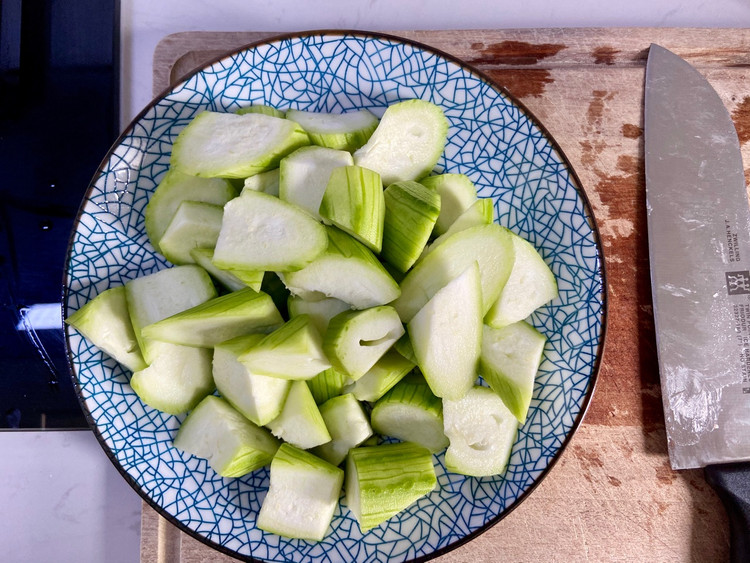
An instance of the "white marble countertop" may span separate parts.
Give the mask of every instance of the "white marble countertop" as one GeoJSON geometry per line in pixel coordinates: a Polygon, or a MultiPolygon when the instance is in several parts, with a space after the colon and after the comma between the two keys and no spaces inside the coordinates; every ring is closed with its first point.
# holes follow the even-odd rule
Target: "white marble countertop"
{"type": "Polygon", "coordinates": [[[85,430],[57,431],[14,431],[0,431],[0,560],[10,563],[20,563],[45,561],[87,563],[136,563],[140,557],[140,526],[141,500],[107,458],[91,431],[85,430]]]}
{"type": "MultiPolygon", "coordinates": [[[[364,1],[346,0],[123,0],[121,6],[121,122],[125,125],[151,100],[152,52],[159,41],[170,33],[194,30],[221,31],[288,31],[333,28],[372,30],[567,27],[750,27],[750,3],[746,0],[631,0],[627,2],[603,2],[599,0],[527,0],[520,2],[477,0],[372,0],[364,1]]],[[[139,558],[140,499],[111,464],[90,431],[63,432],[0,432],[0,519],[3,523],[0,539],[2,559],[11,563],[43,560],[87,562],[136,562],[139,558]]]]}

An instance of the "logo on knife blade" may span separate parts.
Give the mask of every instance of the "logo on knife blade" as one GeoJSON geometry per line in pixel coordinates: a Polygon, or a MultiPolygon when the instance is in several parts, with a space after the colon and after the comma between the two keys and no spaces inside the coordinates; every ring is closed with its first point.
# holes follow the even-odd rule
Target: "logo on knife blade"
{"type": "Polygon", "coordinates": [[[750,271],[736,271],[732,272],[725,272],[727,287],[727,291],[729,295],[743,295],[750,294],[750,271]]]}

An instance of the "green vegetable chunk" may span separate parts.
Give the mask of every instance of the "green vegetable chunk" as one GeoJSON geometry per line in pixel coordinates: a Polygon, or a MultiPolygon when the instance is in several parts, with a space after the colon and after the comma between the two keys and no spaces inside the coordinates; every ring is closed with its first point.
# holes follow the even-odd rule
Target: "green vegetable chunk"
{"type": "Polygon", "coordinates": [[[404,329],[396,310],[389,306],[380,306],[360,311],[347,311],[339,314],[331,319],[323,341],[323,350],[335,368],[355,381],[364,376],[404,333],[404,329]]]}
{"type": "Polygon", "coordinates": [[[196,248],[190,251],[191,256],[196,264],[202,267],[218,282],[223,286],[230,291],[237,291],[249,287],[256,291],[260,291],[263,283],[266,277],[267,272],[235,269],[224,269],[220,268],[213,263],[214,252],[213,248],[196,248]]]}
{"type": "Polygon", "coordinates": [[[477,199],[471,206],[452,223],[445,233],[436,238],[433,242],[426,247],[420,258],[421,260],[428,253],[450,238],[454,234],[466,229],[473,227],[492,223],[493,213],[492,199],[477,199]]]}
{"type": "Polygon", "coordinates": [[[311,393],[305,381],[293,381],[280,414],[265,425],[277,437],[302,449],[309,449],[331,441],[331,436],[311,393]]]}
{"type": "Polygon", "coordinates": [[[344,394],[330,399],[320,406],[320,412],[331,435],[330,441],[315,448],[314,453],[323,459],[334,465],[338,465],[344,461],[350,449],[358,446],[370,437],[373,433],[367,415],[362,406],[352,394],[344,394]]]}
{"type": "Polygon", "coordinates": [[[144,218],[145,229],[151,243],[157,251],[161,251],[159,245],[160,240],[170,223],[180,204],[185,201],[202,202],[222,206],[236,196],[236,192],[229,180],[218,178],[203,178],[187,174],[171,168],[164,176],[151,197],[145,209],[144,218]]]}
{"type": "Polygon", "coordinates": [[[225,271],[238,279],[243,283],[245,287],[249,287],[256,291],[260,291],[266,276],[266,272],[258,270],[248,270],[237,268],[230,268],[223,271],[225,271]]]}
{"type": "Polygon", "coordinates": [[[343,389],[348,379],[346,375],[339,372],[332,367],[307,380],[308,385],[317,405],[319,405],[331,398],[342,394],[343,389]]]}
{"type": "Polygon", "coordinates": [[[329,242],[325,228],[306,212],[275,197],[259,192],[250,191],[232,200],[224,208],[224,218],[214,253],[214,262],[218,267],[231,270],[276,271],[290,271],[303,268],[324,252],[329,242]]]}
{"type": "Polygon", "coordinates": [[[472,387],[477,377],[477,364],[480,353],[482,333],[482,297],[478,266],[476,261],[460,275],[438,291],[412,319],[407,326],[408,332],[418,364],[433,393],[440,398],[458,399],[472,387]]]}
{"type": "Polygon", "coordinates": [[[353,164],[351,153],[317,146],[307,146],[297,150],[283,159],[280,164],[280,178],[279,197],[283,200],[296,205],[305,210],[317,219],[321,218],[319,211],[331,174],[335,169],[353,164]]]}
{"type": "Polygon", "coordinates": [[[123,285],[106,290],[99,294],[65,319],[66,323],[74,328],[97,347],[131,371],[136,371],[146,367],[130,318],[126,298],[126,291],[123,285]]]}
{"type": "Polygon", "coordinates": [[[271,464],[269,489],[258,514],[257,525],[262,530],[290,538],[296,538],[318,541],[323,539],[329,527],[337,505],[344,478],[344,471],[308,453],[288,444],[282,444],[271,464]]]}
{"type": "Polygon", "coordinates": [[[307,300],[315,300],[327,297],[333,297],[350,304],[354,309],[364,309],[389,303],[399,296],[401,289],[370,250],[347,234],[333,227],[328,227],[328,247],[322,255],[306,267],[298,271],[283,273],[283,281],[293,294],[298,295],[307,300]]]}
{"type": "Polygon", "coordinates": [[[146,338],[190,346],[211,348],[220,343],[235,337],[251,333],[270,333],[280,327],[284,322],[271,297],[264,293],[245,288],[210,300],[147,326],[142,329],[142,335],[146,338]]]}
{"type": "Polygon", "coordinates": [[[374,132],[366,144],[354,153],[355,164],[376,171],[381,175],[383,183],[387,186],[395,182],[407,180],[418,180],[431,172],[437,163],[447,141],[448,122],[439,106],[425,100],[411,99],[391,105],[387,108],[374,132]]]}
{"type": "Polygon", "coordinates": [[[407,331],[394,345],[394,349],[406,359],[415,364],[417,363],[417,359],[414,354],[414,350],[409,336],[407,331]]]}
{"type": "Polygon", "coordinates": [[[557,297],[558,293],[556,278],[544,260],[531,243],[514,234],[512,238],[515,258],[510,275],[498,299],[492,306],[485,317],[485,323],[496,328],[508,325],[527,318],[533,311],[557,297]]]}
{"type": "Polygon", "coordinates": [[[224,288],[230,291],[236,291],[248,287],[242,280],[229,271],[220,269],[213,264],[213,248],[204,247],[202,248],[194,248],[189,252],[194,263],[206,270],[214,280],[221,284],[224,288]]]}
{"type": "Polygon", "coordinates": [[[350,450],[347,461],[345,486],[346,498],[345,502],[359,523],[360,529],[364,532],[376,527],[436,488],[437,481],[430,452],[424,447],[408,442],[394,444],[360,447],[350,450]]]}
{"type": "Polygon", "coordinates": [[[331,318],[344,311],[351,310],[351,305],[335,298],[324,298],[319,300],[313,301],[306,300],[298,296],[291,295],[288,300],[288,309],[290,317],[294,317],[303,314],[308,314],[316,327],[322,336],[326,331],[331,318]]]}
{"type": "Polygon", "coordinates": [[[498,297],[509,276],[513,266],[514,252],[511,232],[495,223],[473,227],[456,233],[416,263],[401,283],[401,294],[393,303],[403,321],[408,323],[411,319],[437,291],[468,268],[474,261],[478,262],[482,289],[483,313],[486,313],[498,297]]]}
{"type": "Polygon", "coordinates": [[[439,235],[445,233],[456,220],[476,202],[477,198],[476,187],[468,177],[462,174],[453,174],[449,173],[426,177],[419,182],[439,195],[441,202],[440,214],[435,224],[435,233],[439,235]]]}
{"type": "Polygon", "coordinates": [[[280,414],[292,383],[285,379],[253,373],[238,359],[241,354],[264,338],[263,334],[252,334],[235,338],[219,344],[214,348],[212,368],[213,378],[220,394],[237,410],[254,423],[260,426],[265,425],[280,414]]]}
{"type": "Polygon", "coordinates": [[[209,300],[216,296],[216,291],[206,271],[196,265],[184,265],[167,269],[129,281],[126,285],[126,297],[132,325],[148,367],[134,373],[130,382],[132,388],[143,401],[151,407],[170,414],[181,414],[191,409],[204,397],[213,391],[214,385],[211,373],[211,352],[207,350],[154,340],[143,335],[141,331],[144,327],[209,300]]]}
{"type": "Polygon", "coordinates": [[[222,477],[239,477],[266,465],[271,462],[279,446],[278,441],[265,430],[255,425],[246,419],[221,398],[209,394],[188,416],[183,422],[174,441],[174,445],[177,449],[207,460],[210,466],[222,477]]]}
{"type": "Polygon", "coordinates": [[[243,178],[278,167],[280,160],[298,148],[309,144],[309,137],[295,122],[258,113],[239,114],[204,111],[196,116],[179,134],[173,146],[170,165],[187,174],[204,177],[243,178]]]}
{"type": "Polygon", "coordinates": [[[346,387],[346,391],[354,395],[358,400],[373,402],[378,400],[403,378],[415,367],[416,363],[405,358],[396,350],[394,345],[393,349],[388,350],[362,377],[346,387]]]}
{"type": "Polygon", "coordinates": [[[493,200],[489,198],[479,198],[452,223],[445,234],[452,234],[474,226],[492,223],[494,210],[493,205],[493,200]]]}
{"type": "Polygon", "coordinates": [[[379,123],[378,118],[366,109],[356,110],[338,114],[296,110],[289,109],[287,113],[287,118],[300,124],[308,134],[312,143],[316,145],[351,152],[359,148],[367,142],[379,123]]]}
{"type": "Polygon", "coordinates": [[[445,455],[446,468],[453,472],[476,477],[504,474],[517,433],[518,421],[507,408],[501,398],[490,389],[476,386],[472,388],[459,400],[443,400],[444,431],[450,442],[445,455]]]}
{"type": "Polygon", "coordinates": [[[131,387],[143,402],[154,409],[173,415],[178,415],[192,410],[203,398],[212,393],[215,387],[211,372],[211,351],[208,349],[184,346],[168,343],[158,343],[157,352],[149,366],[133,373],[130,382],[131,387]]]}
{"type": "Polygon", "coordinates": [[[332,170],[320,204],[319,212],[324,222],[334,225],[352,236],[375,253],[379,253],[382,248],[385,206],[384,195],[380,175],[370,170],[356,166],[343,166],[332,170]]]}
{"type": "Polygon", "coordinates": [[[414,181],[404,181],[390,185],[384,192],[385,210],[382,252],[380,256],[400,272],[406,272],[417,260],[424,249],[434,228],[440,209],[440,198],[436,193],[414,181]]]}
{"type": "Polygon", "coordinates": [[[207,272],[196,265],[185,265],[170,268],[129,281],[125,286],[127,303],[132,325],[146,363],[150,364],[158,354],[157,348],[163,347],[165,343],[157,342],[143,336],[141,331],[144,327],[191,308],[217,296],[216,290],[207,272]]]}
{"type": "Polygon", "coordinates": [[[244,180],[243,187],[240,196],[250,191],[259,191],[277,197],[279,196],[280,188],[280,168],[276,168],[271,170],[253,175],[244,180]]]}
{"type": "Polygon", "coordinates": [[[493,390],[502,398],[508,408],[522,425],[525,421],[532,397],[535,378],[542,359],[546,338],[528,323],[520,321],[502,328],[497,329],[484,325],[483,330],[482,351],[480,356],[479,371],[493,390]]]}
{"type": "Polygon", "coordinates": [[[443,431],[443,412],[442,401],[433,394],[422,376],[416,373],[412,373],[403,379],[376,403],[371,413],[371,423],[374,430],[380,434],[419,444],[435,454],[447,447],[449,442],[443,431]]]}
{"type": "Polygon", "coordinates": [[[186,264],[195,263],[190,251],[202,247],[213,247],[216,243],[221,227],[223,215],[223,208],[212,204],[190,201],[184,201],[180,205],[160,240],[160,249],[165,258],[174,264],[186,264]]]}
{"type": "Polygon", "coordinates": [[[331,364],[324,354],[321,337],[306,314],[295,317],[267,336],[240,356],[239,360],[255,373],[291,379],[310,379],[322,371],[330,368],[331,364]]]}

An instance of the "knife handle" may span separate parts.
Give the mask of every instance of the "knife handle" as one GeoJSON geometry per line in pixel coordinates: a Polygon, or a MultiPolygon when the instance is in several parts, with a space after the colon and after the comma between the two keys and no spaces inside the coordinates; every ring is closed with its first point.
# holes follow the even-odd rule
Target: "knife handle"
{"type": "Polygon", "coordinates": [[[721,464],[707,466],[704,471],[707,482],[713,487],[723,504],[729,518],[730,530],[730,562],[735,563],[750,563],[750,464],[744,463],[736,464],[721,464]]]}

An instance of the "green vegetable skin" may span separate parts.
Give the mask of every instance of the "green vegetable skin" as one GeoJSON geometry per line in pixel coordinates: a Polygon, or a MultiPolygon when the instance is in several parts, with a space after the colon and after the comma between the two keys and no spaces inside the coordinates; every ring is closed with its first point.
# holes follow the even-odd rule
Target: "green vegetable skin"
{"type": "Polygon", "coordinates": [[[346,496],[345,503],[354,514],[363,533],[379,525],[433,490],[437,482],[430,452],[421,446],[407,442],[355,448],[349,452],[346,469],[345,486],[346,496]]]}
{"type": "Polygon", "coordinates": [[[321,202],[319,211],[323,220],[336,226],[362,243],[375,253],[380,253],[382,245],[385,207],[384,195],[380,175],[368,169],[356,166],[345,166],[334,169],[329,175],[329,179],[321,202]]]}
{"type": "Polygon", "coordinates": [[[440,212],[440,195],[416,182],[407,181],[391,184],[384,192],[385,209],[382,258],[392,265],[400,272],[406,272],[416,261],[424,249],[434,228],[440,212]]]}
{"type": "Polygon", "coordinates": [[[352,152],[364,145],[378,126],[379,119],[366,109],[338,114],[293,110],[288,111],[286,117],[291,120],[299,123],[308,134],[312,143],[319,146],[352,152]]]}
{"type": "Polygon", "coordinates": [[[292,319],[251,347],[244,353],[239,356],[239,360],[254,372],[289,379],[310,379],[322,371],[330,368],[331,364],[324,354],[320,336],[308,315],[300,315],[292,319]]]}
{"type": "Polygon", "coordinates": [[[492,222],[492,201],[478,199],[472,180],[458,173],[429,176],[443,149],[448,124],[438,107],[419,99],[391,105],[380,121],[366,110],[338,116],[254,105],[231,114],[203,112],[184,129],[174,146],[171,166],[146,208],[146,228],[153,246],[178,262],[195,262],[204,266],[178,266],[104,292],[65,321],[135,373],[130,383],[146,404],[172,414],[189,412],[175,440],[175,447],[205,458],[221,476],[238,476],[271,462],[271,485],[257,520],[260,529],[290,537],[321,541],[327,532],[345,478],[346,503],[364,531],[376,527],[437,486],[431,454],[446,448],[447,469],[468,475],[492,475],[504,472],[519,424],[525,419],[545,338],[522,319],[558,294],[553,273],[531,244],[492,222]],[[206,270],[231,292],[219,298],[206,270]],[[379,445],[372,430],[404,441],[379,445]],[[346,174],[352,170],[378,180],[354,182],[346,174]],[[275,280],[273,299],[259,290],[275,280]],[[480,373],[492,389],[475,386],[480,373]],[[306,170],[316,170],[313,184],[307,183],[306,170]],[[240,197],[227,178],[244,188],[240,197]],[[345,461],[346,473],[334,466],[345,461]]]}
{"type": "Polygon", "coordinates": [[[348,380],[347,376],[337,371],[333,367],[323,371],[307,381],[308,386],[316,403],[320,405],[328,400],[341,394],[348,380]]]}
{"type": "Polygon", "coordinates": [[[251,333],[271,333],[283,324],[283,320],[270,296],[261,292],[257,292],[250,288],[245,288],[213,299],[142,328],[141,333],[144,337],[183,345],[210,348],[226,340],[251,333]]]}

